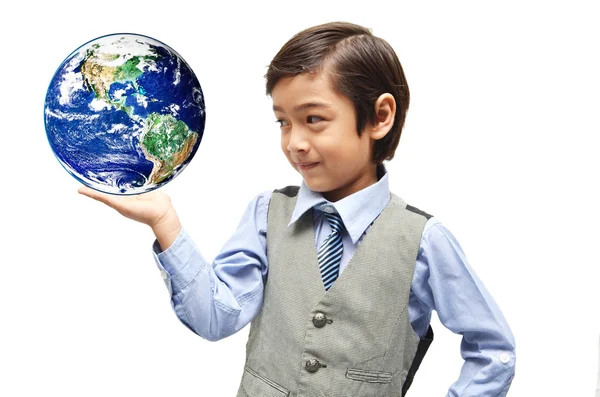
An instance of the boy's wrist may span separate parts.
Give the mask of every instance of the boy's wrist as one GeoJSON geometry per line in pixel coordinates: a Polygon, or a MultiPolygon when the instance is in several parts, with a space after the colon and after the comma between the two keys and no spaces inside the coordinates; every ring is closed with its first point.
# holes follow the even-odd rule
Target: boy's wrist
{"type": "Polygon", "coordinates": [[[173,208],[170,211],[155,224],[151,226],[152,230],[156,237],[160,246],[162,251],[164,251],[169,248],[176,239],[180,232],[182,227],[178,217],[173,208]]]}

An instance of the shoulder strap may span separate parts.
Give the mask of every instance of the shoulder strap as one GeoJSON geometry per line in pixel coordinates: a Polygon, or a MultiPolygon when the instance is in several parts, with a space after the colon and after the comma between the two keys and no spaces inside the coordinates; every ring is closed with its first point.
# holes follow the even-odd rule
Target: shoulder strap
{"type": "Polygon", "coordinates": [[[434,216],[432,215],[427,213],[413,206],[407,204],[406,209],[410,211],[418,214],[423,216],[428,220],[434,216]]]}
{"type": "Polygon", "coordinates": [[[297,196],[299,190],[299,186],[290,185],[280,189],[276,189],[275,188],[274,193],[280,193],[286,195],[286,196],[291,198],[297,196]]]}

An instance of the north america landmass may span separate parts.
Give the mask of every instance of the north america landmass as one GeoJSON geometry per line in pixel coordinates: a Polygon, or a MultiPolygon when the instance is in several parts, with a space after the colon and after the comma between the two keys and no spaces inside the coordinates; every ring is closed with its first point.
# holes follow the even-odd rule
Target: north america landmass
{"type": "Polygon", "coordinates": [[[146,183],[158,184],[170,176],[176,168],[189,158],[199,136],[197,132],[190,129],[186,123],[170,114],[150,113],[145,117],[141,117],[135,114],[134,107],[127,104],[127,100],[130,95],[135,96],[138,103],[144,104],[144,101],[156,101],[156,98],[147,98],[144,88],[137,83],[137,78],[146,71],[157,71],[153,65],[158,55],[136,55],[125,58],[123,54],[107,54],[96,51],[101,47],[97,43],[89,48],[80,66],[80,71],[83,78],[84,85],[95,94],[96,99],[103,101],[127,113],[130,117],[143,125],[143,130],[139,138],[139,145],[146,158],[153,163],[153,169],[146,183]],[[110,88],[113,83],[130,84],[133,88],[133,92],[126,95],[122,93],[110,95],[110,88]]]}

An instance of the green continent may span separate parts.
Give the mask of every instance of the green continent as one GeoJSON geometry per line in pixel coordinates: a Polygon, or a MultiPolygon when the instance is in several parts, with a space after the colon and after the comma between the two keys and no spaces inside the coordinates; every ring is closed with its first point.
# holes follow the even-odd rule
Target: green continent
{"type": "MultiPolygon", "coordinates": [[[[141,96],[146,94],[142,87],[138,85],[136,81],[137,77],[144,73],[138,66],[142,60],[149,61],[159,58],[153,55],[135,56],[129,59],[119,66],[105,66],[106,61],[113,61],[119,58],[120,54],[109,54],[97,53],[98,45],[93,45],[92,48],[87,49],[87,53],[81,65],[81,71],[85,85],[89,89],[94,92],[95,96],[114,106],[118,109],[125,111],[130,117],[134,116],[133,111],[133,107],[124,105],[127,97],[123,97],[119,99],[111,99],[109,95],[110,86],[115,82],[131,82],[141,96]]],[[[156,100],[152,98],[147,98],[151,101],[156,100]]]]}
{"type": "Polygon", "coordinates": [[[186,142],[189,136],[193,133],[183,121],[177,120],[172,115],[162,115],[155,113],[151,113],[146,120],[148,129],[143,139],[142,143],[149,154],[163,161],[171,162],[174,154],[180,151],[186,142]]]}
{"type": "Polygon", "coordinates": [[[136,67],[140,62],[140,58],[149,59],[156,59],[153,57],[143,57],[135,56],[130,59],[126,61],[123,65],[117,67],[115,71],[114,77],[114,81],[117,82],[131,80],[133,83],[137,77],[144,72],[136,67]]]}
{"type": "Polygon", "coordinates": [[[152,113],[147,117],[145,132],[141,141],[141,146],[148,159],[155,163],[149,178],[150,183],[159,183],[172,174],[173,170],[187,160],[191,154],[198,138],[198,134],[190,129],[183,121],[177,120],[172,115],[161,115],[156,113],[152,113]]]}

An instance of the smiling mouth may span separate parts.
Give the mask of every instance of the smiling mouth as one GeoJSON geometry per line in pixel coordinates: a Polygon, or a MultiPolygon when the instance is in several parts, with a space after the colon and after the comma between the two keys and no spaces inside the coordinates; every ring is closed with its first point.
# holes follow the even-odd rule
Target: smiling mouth
{"type": "Polygon", "coordinates": [[[298,168],[303,171],[308,170],[313,168],[319,164],[318,162],[313,162],[315,163],[297,163],[298,168]]]}

